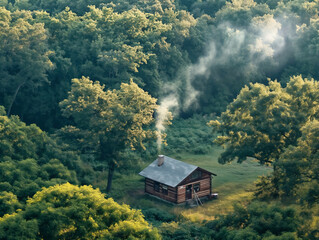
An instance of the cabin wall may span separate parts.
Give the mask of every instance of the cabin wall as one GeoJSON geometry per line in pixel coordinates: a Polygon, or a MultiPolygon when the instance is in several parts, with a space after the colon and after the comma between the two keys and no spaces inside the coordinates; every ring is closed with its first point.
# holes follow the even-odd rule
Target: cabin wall
{"type": "MultiPolygon", "coordinates": [[[[191,185],[195,186],[194,185],[199,183],[200,185],[200,191],[196,192],[199,198],[200,197],[209,196],[211,193],[211,179],[209,178],[204,178],[206,179],[202,179],[182,185],[177,186],[178,190],[177,191],[178,195],[177,199],[177,203],[181,203],[185,201],[186,201],[186,186],[191,184],[191,185]]],[[[194,198],[193,187],[192,189],[192,198],[194,198]]]]}
{"type": "Polygon", "coordinates": [[[161,184],[151,179],[145,178],[145,192],[163,199],[170,202],[177,203],[182,203],[186,201],[186,188],[189,184],[192,186],[191,191],[191,195],[189,199],[194,199],[194,185],[199,184],[201,189],[195,193],[200,197],[203,197],[211,195],[211,173],[208,172],[202,169],[198,168],[193,173],[197,171],[201,173],[197,180],[193,178],[191,173],[187,178],[185,178],[176,188],[161,184]],[[160,184],[159,191],[155,191],[154,184],[160,184]],[[163,185],[167,187],[167,194],[164,194],[162,189],[163,185]]]}
{"type": "Polygon", "coordinates": [[[202,176],[198,179],[193,179],[191,174],[180,183],[177,187],[177,203],[181,203],[187,200],[186,197],[186,188],[188,185],[192,185],[192,188],[191,193],[192,191],[191,199],[195,198],[194,193],[194,185],[199,183],[200,185],[200,190],[195,193],[199,196],[197,197],[202,197],[211,195],[211,174],[199,168],[193,172],[200,171],[202,176]]]}
{"type": "MultiPolygon", "coordinates": [[[[185,184],[193,182],[197,180],[198,179],[194,179],[194,181],[191,177],[191,174],[183,180],[179,185],[185,185],[185,184]]],[[[201,171],[201,175],[202,174],[200,179],[204,179],[209,178],[209,179],[211,178],[211,174],[207,173],[206,171],[196,170],[197,171],[201,171]]]]}
{"type": "Polygon", "coordinates": [[[155,181],[151,180],[152,179],[145,178],[145,192],[161,198],[167,201],[174,202],[172,203],[177,203],[177,188],[172,187],[165,185],[166,186],[167,186],[168,193],[167,195],[163,193],[162,192],[162,184],[160,184],[160,187],[159,192],[155,191],[154,188],[155,181]]]}
{"type": "Polygon", "coordinates": [[[186,186],[184,185],[180,186],[178,186],[177,189],[177,203],[181,203],[186,201],[186,186]]]}

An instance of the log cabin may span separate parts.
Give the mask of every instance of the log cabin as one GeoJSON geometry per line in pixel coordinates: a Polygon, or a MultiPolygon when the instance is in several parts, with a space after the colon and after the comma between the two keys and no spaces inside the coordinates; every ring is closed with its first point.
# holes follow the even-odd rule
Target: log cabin
{"type": "Polygon", "coordinates": [[[139,173],[141,176],[145,177],[145,192],[149,194],[173,203],[179,204],[195,198],[210,197],[212,194],[212,175],[216,176],[217,175],[197,166],[186,163],[163,155],[159,155],[158,158],[147,167],[139,173]]]}

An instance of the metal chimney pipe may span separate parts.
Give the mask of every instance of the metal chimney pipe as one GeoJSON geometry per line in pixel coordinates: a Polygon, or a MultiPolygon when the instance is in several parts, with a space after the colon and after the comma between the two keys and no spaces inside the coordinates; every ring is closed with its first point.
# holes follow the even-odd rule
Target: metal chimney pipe
{"type": "Polygon", "coordinates": [[[157,160],[158,166],[160,166],[164,164],[164,155],[158,155],[158,162],[157,160]]]}

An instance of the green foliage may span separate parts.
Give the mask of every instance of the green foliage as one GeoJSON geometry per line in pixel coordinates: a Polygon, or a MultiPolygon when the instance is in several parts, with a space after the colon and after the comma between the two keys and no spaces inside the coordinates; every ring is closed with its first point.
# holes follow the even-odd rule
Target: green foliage
{"type": "Polygon", "coordinates": [[[72,88],[67,99],[66,99],[59,104],[65,117],[72,117],[77,128],[73,127],[64,129],[67,131],[74,130],[78,132],[77,136],[81,135],[83,138],[77,140],[80,142],[89,141],[93,146],[93,151],[98,151],[100,156],[98,160],[106,162],[109,169],[108,184],[107,191],[110,191],[111,187],[112,179],[115,168],[125,163],[124,159],[120,159],[120,153],[124,151],[128,147],[133,150],[140,148],[145,149],[143,142],[145,139],[154,138],[156,133],[153,130],[145,128],[154,121],[153,116],[154,112],[157,107],[155,98],[153,98],[146,92],[140,88],[132,80],[130,84],[121,84],[120,90],[104,91],[104,86],[101,86],[99,82],[94,82],[84,77],[81,79],[73,79],[73,83],[72,88]]]}
{"type": "MultiPolygon", "coordinates": [[[[3,62],[2,67],[5,87],[0,104],[8,106],[16,89],[19,92],[13,110],[28,122],[34,122],[45,129],[63,126],[65,119],[61,119],[58,103],[66,97],[71,84],[70,79],[82,76],[89,76],[107,85],[107,89],[118,88],[122,82],[127,82],[131,78],[146,90],[156,96],[163,79],[173,79],[176,75],[176,70],[188,62],[188,55],[182,48],[183,41],[189,37],[191,28],[195,27],[196,21],[190,14],[184,11],[175,11],[172,3],[155,1],[139,2],[135,8],[131,6],[125,11],[116,11],[117,7],[112,4],[105,3],[99,8],[100,1],[66,1],[62,2],[29,0],[31,1],[15,2],[13,9],[44,10],[55,14],[51,15],[42,11],[17,11],[13,13],[3,9],[3,19],[6,25],[12,15],[12,24],[5,27],[16,35],[4,33],[3,38],[11,37],[10,43],[20,42],[19,38],[27,38],[21,33],[30,35],[30,49],[24,48],[18,49],[21,53],[21,60],[14,59],[3,62]],[[19,20],[27,23],[29,28],[37,28],[39,32],[18,33],[14,23],[19,20]],[[20,79],[19,75],[13,75],[15,83],[9,86],[7,77],[14,72],[9,68],[13,66],[14,61],[17,72],[33,78],[20,79]],[[25,70],[19,71],[17,64],[21,65],[25,70]],[[34,51],[31,56],[27,51],[34,51]],[[22,59],[24,54],[29,58],[22,59]],[[50,85],[43,83],[49,81],[50,85]]],[[[11,51],[7,46],[3,46],[4,56],[6,51],[11,51]]]]}
{"type": "MultiPolygon", "coordinates": [[[[0,3],[2,7],[3,38],[11,41],[1,41],[3,61],[0,73],[3,77],[0,104],[6,106],[9,112],[11,103],[15,102],[12,109],[13,113],[18,114],[28,123],[36,123],[44,129],[60,128],[66,121],[62,116],[57,104],[66,97],[71,84],[70,79],[88,76],[106,85],[108,89],[118,88],[122,82],[127,82],[131,78],[153,96],[159,97],[166,83],[171,83],[180,77],[190,63],[201,63],[206,73],[195,78],[191,84],[202,93],[198,96],[199,108],[186,110],[189,115],[194,113],[207,114],[213,111],[220,114],[238,93],[242,87],[250,82],[266,82],[266,77],[278,78],[279,82],[286,82],[290,76],[298,74],[318,78],[317,54],[318,6],[317,1],[243,1],[239,0],[229,1],[220,0],[182,1],[159,0],[145,1],[122,0],[117,2],[96,0],[56,1],[30,0],[16,1],[4,1],[0,3]],[[7,56],[7,51],[16,53],[7,56]]],[[[177,89],[182,102],[188,96],[183,96],[183,89],[177,89]]]]}
{"type": "MultiPolygon", "coordinates": [[[[86,0],[45,1],[41,0],[0,0],[0,104],[5,106],[9,114],[18,114],[24,122],[31,123],[53,131],[69,124],[76,126],[63,129],[64,139],[57,142],[34,125],[26,125],[15,116],[7,118],[4,108],[0,105],[0,214],[10,213],[14,215],[2,217],[1,222],[15,227],[0,232],[0,239],[38,239],[39,226],[35,220],[25,219],[18,209],[24,208],[22,200],[31,196],[42,187],[69,181],[76,183],[75,170],[81,183],[103,185],[107,175],[104,171],[105,167],[121,166],[119,173],[137,171],[144,160],[153,158],[156,151],[151,144],[144,144],[142,140],[148,135],[153,135],[150,130],[145,132],[139,127],[129,127],[130,122],[141,123],[144,118],[135,118],[138,109],[124,107],[129,101],[125,96],[133,96],[139,89],[126,92],[119,86],[132,80],[153,96],[160,98],[168,85],[175,85],[177,80],[182,84],[174,89],[181,103],[189,98],[185,91],[187,81],[185,71],[192,62],[202,74],[196,75],[190,82],[199,93],[197,105],[180,112],[182,116],[191,116],[195,113],[206,114],[223,112],[244,85],[251,83],[266,83],[267,76],[280,82],[270,82],[269,86],[253,84],[245,88],[222,115],[219,122],[212,122],[218,132],[223,134],[216,142],[227,147],[219,161],[225,163],[235,159],[242,163],[248,155],[256,158],[262,163],[274,163],[275,173],[258,181],[256,195],[261,198],[280,196],[284,199],[292,197],[313,207],[318,203],[318,109],[318,82],[309,79],[319,79],[318,53],[319,1],[235,0],[175,0],[120,0],[116,1],[86,0]],[[59,109],[59,103],[67,97],[72,84],[71,79],[87,76],[98,81],[108,89],[121,89],[107,92],[98,84],[89,83],[93,88],[83,89],[82,95],[73,97],[74,109],[87,109],[73,114],[59,109]],[[150,150],[141,157],[128,150],[134,148],[146,147],[150,150]],[[66,139],[74,151],[81,151],[84,162],[64,144],[66,139]],[[113,107],[103,111],[105,101],[113,107]],[[63,118],[61,114],[73,116],[69,119],[63,118]],[[292,75],[303,75],[290,79],[292,75]]],[[[197,154],[208,153],[211,149],[207,128],[204,124],[204,118],[195,117],[187,120],[176,120],[167,132],[168,146],[163,150],[184,157],[183,151],[197,154]]],[[[230,239],[296,239],[301,238],[316,239],[316,234],[302,235],[298,230],[260,233],[255,225],[239,226],[221,227],[216,236],[230,239]]],[[[163,238],[190,239],[211,237],[215,235],[202,226],[189,224],[169,223],[163,238]]],[[[144,231],[132,223],[124,223],[113,231],[118,238],[128,237],[121,231],[124,224],[127,232],[144,231]]],[[[242,183],[242,173],[231,168],[223,174],[223,182],[228,184],[229,179],[238,177],[237,185],[242,183]]],[[[151,219],[170,219],[164,214],[153,210],[148,213],[151,219]]],[[[250,222],[244,211],[236,209],[238,215],[250,222]]],[[[231,192],[235,186],[225,186],[222,192],[231,192]]],[[[111,238],[107,233],[100,233],[106,238],[111,238]]],[[[252,213],[257,222],[264,223],[252,213]]],[[[66,235],[72,232],[72,228],[65,231],[66,235]]],[[[278,221],[276,214],[269,214],[278,221]]],[[[124,188],[129,190],[133,182],[124,188]]],[[[268,221],[267,213],[261,213],[268,221]]]]}
{"type": "Polygon", "coordinates": [[[204,14],[214,17],[217,12],[226,4],[226,1],[224,0],[213,0],[195,1],[196,2],[192,1],[188,0],[189,1],[182,1],[189,3],[188,6],[189,10],[196,16],[200,16],[204,14]]]}
{"type": "Polygon", "coordinates": [[[159,226],[160,225],[164,222],[170,222],[174,221],[176,217],[172,214],[166,211],[160,210],[162,209],[152,208],[148,208],[144,210],[142,210],[142,212],[146,220],[151,223],[155,226],[159,226]]]}
{"type": "Polygon", "coordinates": [[[302,239],[300,235],[303,231],[299,231],[299,227],[302,225],[303,221],[298,212],[294,207],[287,207],[285,208],[281,206],[273,204],[269,204],[261,202],[252,202],[246,207],[239,205],[235,206],[234,212],[228,215],[219,217],[219,219],[209,222],[205,226],[214,231],[213,235],[213,239],[235,239],[237,240],[246,239],[302,239]]]}
{"type": "Polygon", "coordinates": [[[199,154],[206,154],[212,151],[212,145],[210,129],[206,124],[208,118],[203,116],[196,115],[191,118],[185,119],[181,119],[183,118],[173,120],[172,125],[168,127],[166,132],[167,136],[166,139],[167,145],[162,150],[170,154],[182,153],[185,152],[199,154]]]}
{"type": "Polygon", "coordinates": [[[281,194],[279,192],[278,185],[276,188],[275,184],[276,182],[274,174],[270,174],[272,175],[264,176],[260,176],[258,180],[255,182],[256,188],[254,195],[258,198],[263,200],[272,199],[277,197],[281,194]]]}
{"type": "Polygon", "coordinates": [[[5,215],[4,217],[0,218],[0,239],[3,240],[12,240],[21,239],[25,240],[34,239],[39,239],[37,234],[39,229],[38,228],[37,221],[34,219],[26,219],[22,216],[20,211],[20,214],[5,215]]]}
{"type": "Polygon", "coordinates": [[[91,239],[95,238],[100,239],[160,239],[159,235],[156,229],[151,228],[144,219],[140,211],[132,209],[127,205],[119,205],[110,198],[106,199],[103,194],[89,186],[83,186],[79,187],[66,183],[68,184],[58,185],[44,189],[36,194],[32,198],[28,200],[25,210],[19,212],[11,215],[7,215],[0,219],[0,239],[14,239],[17,235],[21,239],[91,239]],[[19,227],[21,227],[18,232],[13,231],[19,227]]]}
{"type": "Polygon", "coordinates": [[[35,124],[28,126],[23,122],[16,116],[12,116],[9,118],[3,114],[0,118],[1,129],[0,130],[0,157],[3,162],[6,158],[11,158],[17,160],[21,160],[25,158],[40,158],[44,154],[43,150],[46,142],[48,142],[48,138],[46,134],[39,129],[35,124]]]}
{"type": "Polygon", "coordinates": [[[44,28],[44,24],[35,22],[31,12],[19,11],[11,12],[0,6],[0,24],[1,28],[0,33],[0,76],[1,80],[0,85],[1,92],[0,97],[0,104],[6,106],[9,116],[17,98],[22,99],[26,100],[31,91],[48,82],[46,71],[53,67],[49,58],[50,52],[48,48],[46,31],[44,28]],[[23,94],[21,97],[20,91],[23,94]]]}
{"type": "Polygon", "coordinates": [[[25,159],[27,160],[15,161],[5,161],[0,163],[0,170],[1,174],[0,181],[2,183],[7,183],[1,186],[0,191],[9,191],[17,195],[18,199],[23,201],[32,196],[43,187],[54,185],[58,183],[62,183],[67,182],[78,183],[74,172],[72,172],[65,167],[59,160],[55,159],[50,160],[48,163],[41,165],[34,159],[25,159]]]}
{"type": "Polygon", "coordinates": [[[1,191],[0,194],[0,216],[2,216],[5,214],[11,214],[15,212],[18,209],[22,207],[18,200],[16,195],[15,195],[11,192],[1,191]]]}
{"type": "Polygon", "coordinates": [[[216,13],[216,16],[217,22],[229,22],[233,25],[241,28],[249,25],[253,17],[260,15],[263,15],[269,12],[268,6],[266,5],[262,5],[256,4],[256,2],[252,0],[234,0],[230,1],[227,1],[225,5],[216,13]]]}
{"type": "Polygon", "coordinates": [[[0,119],[0,176],[1,210],[1,216],[6,213],[11,213],[15,210],[21,207],[27,198],[32,196],[43,187],[46,187],[61,183],[69,182],[74,183],[78,183],[74,170],[76,167],[77,156],[71,152],[63,151],[63,146],[57,146],[57,143],[44,132],[35,125],[27,125],[16,116],[7,117],[3,109],[0,119]]]}
{"type": "Polygon", "coordinates": [[[52,159],[58,159],[65,165],[72,169],[76,169],[76,163],[78,160],[78,156],[71,151],[68,151],[66,146],[62,143],[58,143],[39,128],[35,124],[27,125],[16,116],[6,117],[4,109],[2,114],[0,116],[0,162],[11,161],[11,160],[18,161],[24,160],[28,158],[36,159],[41,164],[47,164],[52,159]]]}
{"type": "Polygon", "coordinates": [[[284,89],[277,81],[269,81],[269,87],[262,84],[252,84],[248,87],[243,88],[238,96],[228,107],[218,120],[209,122],[215,131],[223,134],[214,141],[219,145],[223,145],[227,148],[220,158],[221,163],[229,162],[237,158],[237,162],[242,162],[249,156],[256,158],[262,163],[272,163],[276,161],[285,149],[292,144],[296,144],[297,140],[301,135],[301,129],[307,122],[310,119],[318,118],[318,104],[315,103],[319,100],[318,82],[313,80],[304,79],[300,76],[292,78],[284,89]]]}
{"type": "MultiPolygon", "coordinates": [[[[262,164],[273,164],[274,168],[274,173],[268,177],[263,177],[256,183],[257,189],[255,195],[262,199],[281,196],[292,196],[296,199],[296,195],[307,196],[313,190],[312,184],[317,185],[317,164],[315,159],[318,159],[317,152],[318,147],[316,144],[318,137],[317,129],[319,90],[319,86],[317,81],[304,79],[301,76],[292,78],[285,88],[281,86],[278,82],[269,81],[269,87],[261,84],[255,84],[244,88],[233,102],[228,107],[226,111],[221,115],[220,120],[212,121],[210,123],[216,131],[222,134],[222,136],[218,136],[215,142],[226,147],[225,152],[220,156],[219,161],[223,163],[229,162],[235,159],[239,162],[243,161],[249,156],[256,158],[262,164]]],[[[313,197],[311,201],[317,202],[317,197],[313,197]]]]}
{"type": "Polygon", "coordinates": [[[160,231],[163,239],[166,240],[170,239],[181,240],[185,239],[189,240],[194,239],[215,239],[210,235],[211,233],[210,229],[207,228],[199,224],[190,222],[189,221],[185,221],[183,222],[179,222],[163,223],[161,227],[160,226],[160,231]]]}
{"type": "Polygon", "coordinates": [[[97,82],[93,83],[94,82],[84,77],[81,79],[74,79],[71,91],[68,98],[60,104],[64,115],[68,117],[72,116],[77,126],[81,129],[87,130],[93,135],[106,135],[107,141],[111,141],[114,137],[119,144],[123,143],[133,149],[139,145],[143,147],[142,141],[153,134],[151,131],[147,131],[142,128],[153,121],[153,114],[156,107],[156,100],[149,95],[140,88],[133,81],[129,84],[122,84],[120,90],[107,91],[103,91],[104,87],[97,82]],[[109,134],[114,133],[114,135],[109,134]]]}
{"type": "MultiPolygon", "coordinates": [[[[84,77],[81,79],[74,79],[71,92],[69,93],[69,97],[60,104],[64,115],[68,117],[72,116],[77,126],[81,129],[88,132],[91,138],[96,138],[95,142],[102,141],[101,137],[103,136],[105,142],[112,144],[111,141],[116,141],[118,145],[126,145],[133,149],[139,146],[144,148],[142,141],[147,138],[153,135],[152,131],[143,129],[143,127],[149,124],[153,121],[153,114],[156,107],[156,99],[153,98],[132,82],[129,84],[122,84],[120,90],[107,91],[103,91],[104,87],[97,82],[94,83],[90,80],[84,77]]],[[[110,146],[117,147],[112,145],[110,146]]]]}
{"type": "Polygon", "coordinates": [[[299,196],[299,198],[304,199],[310,203],[319,203],[319,197],[317,189],[319,181],[319,165],[318,161],[319,157],[319,145],[318,141],[319,137],[319,123],[317,119],[309,122],[301,129],[303,135],[299,138],[296,146],[291,146],[285,150],[285,151],[281,156],[277,166],[281,174],[278,177],[278,181],[281,186],[282,194],[288,195],[299,196]]]}

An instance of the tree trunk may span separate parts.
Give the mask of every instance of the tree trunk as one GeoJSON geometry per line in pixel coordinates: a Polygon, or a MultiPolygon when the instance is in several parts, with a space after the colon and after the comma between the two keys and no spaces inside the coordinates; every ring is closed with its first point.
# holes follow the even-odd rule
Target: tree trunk
{"type": "Polygon", "coordinates": [[[277,167],[277,163],[278,159],[276,159],[276,160],[273,164],[273,181],[272,181],[274,189],[275,189],[275,192],[273,194],[275,198],[278,198],[279,196],[279,182],[280,174],[278,172],[279,168],[277,167]]]}
{"type": "Polygon", "coordinates": [[[111,190],[113,177],[115,168],[115,164],[114,163],[110,163],[109,165],[108,174],[108,179],[106,191],[108,194],[111,190]]]}
{"type": "Polygon", "coordinates": [[[8,108],[7,114],[8,118],[10,116],[12,107],[16,99],[18,93],[20,89],[26,82],[25,81],[20,84],[18,86],[15,92],[12,100],[8,108]]]}

